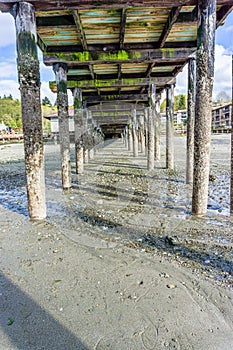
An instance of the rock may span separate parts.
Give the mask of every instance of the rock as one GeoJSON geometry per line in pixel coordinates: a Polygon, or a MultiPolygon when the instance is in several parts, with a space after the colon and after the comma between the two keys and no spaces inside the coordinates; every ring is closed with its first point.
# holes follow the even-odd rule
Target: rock
{"type": "Polygon", "coordinates": [[[176,286],[172,284],[169,284],[168,283],[167,288],[172,289],[176,288],[176,286]]]}

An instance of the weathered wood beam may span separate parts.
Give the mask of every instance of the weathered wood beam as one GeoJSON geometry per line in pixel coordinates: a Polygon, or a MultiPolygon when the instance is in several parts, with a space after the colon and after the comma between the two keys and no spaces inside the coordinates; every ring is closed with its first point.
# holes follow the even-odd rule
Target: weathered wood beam
{"type": "Polygon", "coordinates": [[[198,43],[196,57],[197,77],[195,108],[194,163],[193,185],[192,206],[192,213],[196,215],[205,215],[207,210],[209,177],[210,159],[211,123],[212,121],[212,96],[214,72],[215,40],[216,16],[216,0],[199,0],[198,4],[199,8],[198,33],[198,43]]]}
{"type": "MultiPolygon", "coordinates": [[[[73,81],[67,81],[67,88],[71,89],[76,87],[80,88],[84,91],[91,88],[103,88],[112,87],[110,88],[119,87],[123,87],[142,86],[146,85],[146,86],[150,83],[155,83],[159,85],[170,84],[174,83],[175,79],[173,76],[166,76],[168,77],[152,78],[153,79],[149,78],[127,79],[121,80],[116,79],[108,80],[87,80],[77,81],[71,80],[73,81]]],[[[55,82],[50,82],[50,88],[52,91],[56,91],[56,86],[55,82]]]]}
{"type": "Polygon", "coordinates": [[[129,102],[138,101],[143,101],[147,102],[148,100],[148,95],[146,94],[129,94],[125,95],[116,95],[98,96],[85,96],[85,100],[87,103],[96,103],[105,102],[110,100],[119,101],[125,101],[129,102]]]}
{"type": "Polygon", "coordinates": [[[53,69],[56,77],[57,95],[58,120],[59,122],[59,135],[61,158],[61,164],[62,184],[63,190],[69,190],[71,187],[71,179],[70,156],[70,148],[69,125],[68,103],[67,86],[67,66],[63,63],[54,64],[53,69]]]}
{"type": "MultiPolygon", "coordinates": [[[[41,11],[62,10],[66,9],[69,10],[82,9],[105,8],[113,9],[117,8],[134,7],[163,7],[163,8],[182,5],[191,6],[196,5],[196,0],[162,0],[117,0],[78,0],[80,1],[54,0],[47,1],[29,0],[35,7],[37,11],[41,11]]],[[[20,2],[20,0],[0,0],[0,9],[4,12],[8,12],[11,8],[14,3],[20,2]]],[[[232,5],[232,0],[219,0],[217,5],[232,5]]]]}
{"type": "Polygon", "coordinates": [[[85,35],[80,18],[80,16],[78,10],[73,10],[72,12],[76,26],[79,40],[81,41],[83,49],[83,51],[88,51],[88,47],[85,35]]]}
{"type": "Polygon", "coordinates": [[[194,58],[193,58],[189,60],[188,67],[188,87],[187,120],[187,139],[186,162],[186,183],[189,184],[193,183],[193,177],[194,155],[194,131],[195,109],[195,100],[196,72],[196,63],[194,58]]]}
{"type": "Polygon", "coordinates": [[[134,51],[126,51],[126,50],[111,52],[95,52],[95,53],[86,51],[84,52],[78,52],[68,53],[61,50],[59,53],[47,53],[43,55],[43,60],[46,65],[52,65],[57,62],[65,62],[69,67],[72,66],[76,67],[81,66],[85,66],[89,64],[110,64],[133,63],[155,63],[156,65],[164,62],[171,63],[176,63],[176,61],[184,60],[188,58],[195,53],[196,49],[194,48],[183,48],[177,49],[169,49],[165,48],[159,49],[154,49],[150,51],[142,51],[138,50],[134,51]]]}
{"type": "MultiPolygon", "coordinates": [[[[78,81],[87,80],[85,81],[92,80],[97,80],[95,81],[104,80],[112,80],[119,79],[117,80],[134,79],[139,79],[144,77],[144,74],[140,73],[132,73],[126,74],[128,73],[121,74],[120,68],[117,73],[112,74],[106,73],[108,74],[101,74],[95,75],[93,71],[90,77],[90,75],[68,75],[68,80],[73,81],[78,81]]],[[[145,77],[145,78],[168,77],[172,75],[174,77],[182,70],[184,65],[180,66],[179,66],[171,72],[158,72],[154,73],[149,77],[145,77]]]]}
{"type": "MultiPolygon", "coordinates": [[[[155,62],[152,62],[148,64],[148,66],[145,76],[146,78],[150,77],[152,71],[155,65],[155,62]]],[[[141,94],[145,91],[146,87],[145,86],[141,88],[140,92],[141,94]]]]}
{"type": "Polygon", "coordinates": [[[173,25],[176,21],[179,15],[180,11],[182,7],[183,6],[176,6],[178,7],[173,7],[170,13],[167,21],[164,27],[161,35],[158,41],[158,46],[162,48],[164,45],[169,35],[173,25]]]}
{"type": "Polygon", "coordinates": [[[217,11],[216,26],[217,27],[222,24],[225,20],[226,18],[233,9],[233,5],[231,4],[232,5],[227,5],[223,6],[217,11]]]}
{"type": "Polygon", "coordinates": [[[121,50],[123,50],[124,46],[125,30],[126,23],[127,19],[127,9],[123,8],[122,10],[121,17],[121,24],[120,31],[119,48],[121,50]]]}
{"type": "MultiPolygon", "coordinates": [[[[83,50],[84,51],[88,51],[88,47],[85,35],[81,21],[79,11],[77,10],[73,10],[72,12],[75,23],[77,29],[78,37],[82,44],[83,50]]],[[[92,79],[96,78],[95,77],[93,69],[93,66],[90,64],[88,65],[89,69],[92,79]]]]}
{"type": "MultiPolygon", "coordinates": [[[[158,42],[134,43],[124,43],[124,50],[129,51],[145,51],[158,49],[160,48],[158,42]]],[[[59,44],[55,46],[47,46],[47,53],[62,53],[60,52],[69,53],[74,53],[83,52],[82,45],[69,45],[65,46],[65,45],[60,46],[59,44]]],[[[117,53],[119,49],[119,44],[113,44],[88,44],[88,52],[98,53],[109,52],[117,53]]],[[[164,49],[180,49],[184,48],[196,49],[196,44],[197,46],[196,39],[192,41],[170,42],[166,42],[163,46],[164,49]]]]}
{"type": "Polygon", "coordinates": [[[27,187],[28,206],[29,218],[39,220],[46,218],[45,190],[44,167],[44,156],[42,132],[42,118],[40,98],[40,80],[39,63],[37,54],[36,37],[36,32],[35,11],[33,6],[29,3],[24,2],[15,4],[12,9],[12,13],[15,19],[17,49],[18,75],[20,87],[22,109],[22,115],[24,138],[24,143],[25,163],[27,187]]]}
{"type": "MultiPolygon", "coordinates": [[[[61,1],[53,0],[47,1],[29,0],[35,7],[37,11],[63,10],[65,9],[69,10],[82,9],[105,8],[114,9],[114,8],[137,7],[171,7],[175,5],[185,5],[187,6],[196,4],[196,0],[162,0],[119,0],[83,0],[75,1],[59,0],[61,1]]],[[[21,0],[0,0],[0,9],[4,12],[10,10],[13,3],[19,2],[21,0]]],[[[219,3],[224,3],[226,2],[230,4],[230,1],[223,0],[219,3]]]]}

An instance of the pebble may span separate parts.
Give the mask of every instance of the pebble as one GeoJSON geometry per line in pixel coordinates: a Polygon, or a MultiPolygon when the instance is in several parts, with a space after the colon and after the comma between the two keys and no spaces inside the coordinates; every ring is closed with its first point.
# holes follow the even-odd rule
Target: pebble
{"type": "Polygon", "coordinates": [[[172,289],[176,288],[176,286],[172,284],[169,284],[168,283],[167,288],[172,289]]]}

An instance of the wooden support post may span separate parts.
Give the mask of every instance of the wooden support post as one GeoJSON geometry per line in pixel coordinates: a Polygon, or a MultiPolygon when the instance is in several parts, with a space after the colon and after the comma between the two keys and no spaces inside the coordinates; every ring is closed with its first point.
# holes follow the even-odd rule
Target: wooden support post
{"type": "Polygon", "coordinates": [[[149,99],[149,104],[148,125],[148,144],[147,165],[147,169],[149,170],[153,170],[155,161],[154,157],[155,153],[155,109],[156,93],[156,89],[155,84],[151,84],[149,87],[148,95],[149,99]]]}
{"type": "Polygon", "coordinates": [[[174,139],[173,141],[174,135],[173,117],[174,109],[174,85],[170,85],[166,87],[166,168],[169,169],[173,169],[174,167],[174,139]]]}
{"type": "Polygon", "coordinates": [[[67,84],[67,68],[66,64],[62,63],[58,63],[53,65],[53,69],[56,77],[57,91],[57,102],[58,112],[59,130],[59,134],[61,157],[61,164],[62,184],[63,190],[68,190],[71,186],[71,178],[70,155],[70,146],[69,123],[68,105],[67,84]]]}
{"type": "Polygon", "coordinates": [[[144,117],[142,114],[139,119],[140,127],[140,136],[141,148],[141,152],[144,156],[145,152],[145,130],[144,117]]]}
{"type": "Polygon", "coordinates": [[[161,156],[160,153],[160,134],[161,124],[160,107],[160,99],[158,98],[156,99],[155,108],[155,160],[159,161],[161,156]]]}
{"type": "Polygon", "coordinates": [[[231,177],[230,194],[230,211],[232,215],[233,213],[233,54],[232,57],[232,101],[231,118],[231,177]]]}
{"type": "Polygon", "coordinates": [[[88,151],[88,156],[89,160],[95,159],[94,158],[94,148],[93,148],[89,150],[88,151]]]}
{"type": "Polygon", "coordinates": [[[133,150],[133,142],[132,127],[132,122],[133,121],[129,120],[128,127],[128,150],[131,151],[133,150]]]}
{"type": "Polygon", "coordinates": [[[137,127],[136,110],[136,108],[133,108],[131,112],[132,114],[132,128],[133,144],[133,155],[134,157],[138,157],[138,142],[137,127]]]}
{"type": "Polygon", "coordinates": [[[88,164],[89,160],[88,155],[88,112],[87,108],[84,108],[83,113],[83,154],[84,164],[88,164]]]}
{"type": "Polygon", "coordinates": [[[29,3],[23,2],[15,4],[12,9],[12,14],[15,19],[18,62],[18,77],[20,86],[22,110],[22,115],[24,139],[25,164],[26,172],[28,206],[29,218],[39,220],[46,218],[45,190],[44,167],[43,135],[42,128],[42,118],[40,96],[40,80],[39,63],[37,55],[37,47],[36,42],[37,38],[36,31],[35,11],[34,6],[29,3]]]}
{"type": "Polygon", "coordinates": [[[144,113],[144,122],[145,138],[145,156],[149,155],[148,154],[148,113],[149,115],[148,111],[149,112],[148,108],[145,108],[144,113]]]}
{"type": "Polygon", "coordinates": [[[76,169],[76,173],[79,174],[83,173],[84,169],[83,145],[82,139],[83,131],[83,118],[82,97],[82,93],[81,89],[77,88],[76,87],[73,91],[74,103],[74,117],[75,137],[75,149],[76,169]]]}
{"type": "Polygon", "coordinates": [[[186,183],[189,184],[193,183],[193,175],[194,155],[194,131],[195,109],[195,88],[196,80],[195,76],[196,70],[195,72],[196,65],[195,60],[196,59],[193,58],[189,59],[188,68],[188,94],[187,117],[187,140],[186,163],[186,183]]]}
{"type": "Polygon", "coordinates": [[[128,126],[126,125],[124,133],[125,137],[125,146],[128,150],[128,126]]]}
{"type": "Polygon", "coordinates": [[[205,215],[207,210],[208,192],[209,177],[210,157],[211,128],[212,116],[212,95],[214,71],[214,49],[215,39],[216,17],[216,0],[199,0],[198,5],[198,12],[199,16],[197,38],[196,67],[197,80],[196,84],[195,115],[194,140],[194,166],[193,185],[192,208],[192,213],[196,215],[205,215]]]}

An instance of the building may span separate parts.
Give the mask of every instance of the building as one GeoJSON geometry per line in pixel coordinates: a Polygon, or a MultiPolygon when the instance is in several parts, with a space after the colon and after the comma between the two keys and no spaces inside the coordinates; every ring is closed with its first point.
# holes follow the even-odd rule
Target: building
{"type": "Polygon", "coordinates": [[[219,106],[213,107],[212,112],[212,132],[216,133],[221,132],[230,132],[231,130],[231,125],[232,107],[232,103],[230,102],[224,104],[219,106]]]}

